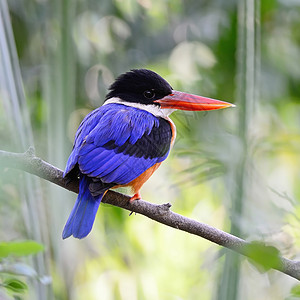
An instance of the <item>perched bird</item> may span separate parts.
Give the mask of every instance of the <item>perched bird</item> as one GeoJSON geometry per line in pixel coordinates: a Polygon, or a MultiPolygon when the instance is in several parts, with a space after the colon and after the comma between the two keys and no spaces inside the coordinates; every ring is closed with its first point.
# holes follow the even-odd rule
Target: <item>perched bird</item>
{"type": "Polygon", "coordinates": [[[104,104],[87,115],[80,125],[77,131],[73,148],[65,169],[64,177],[68,179],[79,177],[79,193],[74,207],[67,221],[62,234],[63,239],[67,238],[72,235],[76,238],[82,238],[88,235],[92,228],[97,211],[102,198],[110,188],[128,186],[132,188],[134,195],[129,201],[141,199],[140,188],[167,157],[176,137],[176,128],[169,116],[172,112],[178,109],[182,110],[197,111],[220,109],[235,105],[226,102],[189,94],[173,90],[169,83],[153,71],[145,69],[135,69],[120,75],[110,87],[104,104]]]}

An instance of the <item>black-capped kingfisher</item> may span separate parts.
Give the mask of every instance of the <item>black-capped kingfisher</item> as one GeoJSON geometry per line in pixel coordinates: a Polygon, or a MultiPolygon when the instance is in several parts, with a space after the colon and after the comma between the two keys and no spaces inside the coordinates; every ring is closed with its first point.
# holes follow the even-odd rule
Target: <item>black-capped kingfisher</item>
{"type": "Polygon", "coordinates": [[[173,90],[169,83],[153,71],[145,69],[135,69],[120,75],[110,87],[104,104],[87,115],[81,123],[77,131],[73,148],[65,169],[64,177],[71,179],[79,176],[79,192],[76,202],[64,228],[62,235],[63,239],[73,236],[80,239],[88,235],[92,228],[97,211],[102,198],[109,189],[127,186],[131,187],[134,194],[130,201],[141,199],[140,189],[153,173],[167,157],[174,143],[176,135],[176,128],[169,116],[174,110],[203,111],[219,109],[235,105],[229,103],[173,90]]]}

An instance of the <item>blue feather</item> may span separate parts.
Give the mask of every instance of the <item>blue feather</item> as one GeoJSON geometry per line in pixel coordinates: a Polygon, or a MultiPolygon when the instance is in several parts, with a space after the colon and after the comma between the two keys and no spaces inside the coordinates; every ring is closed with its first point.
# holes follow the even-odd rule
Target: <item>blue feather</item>
{"type": "Polygon", "coordinates": [[[130,158],[132,159],[128,160],[126,166],[125,164],[119,167],[118,170],[118,175],[115,180],[115,182],[117,182],[121,184],[126,184],[138,177],[141,174],[149,168],[149,165],[152,166],[156,163],[157,159],[153,159],[135,158],[130,158]],[[132,166],[130,165],[135,164],[135,168],[130,168],[127,166],[132,166]]]}
{"type": "Polygon", "coordinates": [[[116,145],[118,146],[122,146],[129,138],[132,130],[128,124],[123,124],[123,126],[121,126],[119,125],[116,129],[116,131],[119,131],[117,136],[117,133],[114,134],[112,139],[114,140],[116,145]]]}
{"type": "Polygon", "coordinates": [[[109,154],[111,154],[111,151],[99,148],[94,148],[93,152],[92,150],[87,156],[87,154],[83,156],[84,155],[79,154],[78,162],[80,166],[80,169],[83,173],[88,174],[104,162],[109,154]]]}
{"type": "Polygon", "coordinates": [[[128,156],[125,155],[121,153],[119,154],[115,154],[106,162],[101,166],[101,171],[98,176],[100,176],[104,178],[106,176],[110,173],[112,172],[128,159],[128,156]]]}
{"type": "Polygon", "coordinates": [[[107,175],[115,170],[120,164],[122,160],[121,159],[117,160],[116,159],[115,154],[114,157],[108,162],[110,162],[109,167],[107,164],[107,168],[105,167],[106,163],[100,167],[98,166],[99,167],[92,172],[88,174],[90,175],[88,176],[100,178],[105,182],[114,182],[109,180],[111,179],[107,179],[107,175]]]}
{"type": "Polygon", "coordinates": [[[150,167],[154,165],[156,163],[157,159],[150,159],[140,158],[129,156],[128,156],[126,160],[125,157],[122,163],[114,164],[114,166],[118,165],[115,169],[108,174],[104,176],[101,176],[101,179],[105,182],[115,182],[118,184],[127,184],[137,177],[150,167]]]}
{"type": "Polygon", "coordinates": [[[101,107],[99,107],[93,111],[88,114],[83,120],[80,125],[76,133],[75,138],[75,142],[74,146],[75,148],[79,148],[82,144],[86,137],[94,128],[99,122],[103,114],[101,107]]]}
{"type": "MultiPolygon", "coordinates": [[[[110,166],[108,170],[105,170],[105,172],[102,176],[101,174],[101,179],[105,182],[109,183],[110,182],[115,182],[118,184],[125,184],[120,182],[120,183],[116,181],[116,179],[119,175],[119,171],[118,173],[119,168],[123,165],[129,166],[129,167],[132,172],[132,165],[128,163],[128,157],[124,156],[123,159],[116,161],[110,166]]],[[[129,180],[126,184],[130,182],[132,180],[129,180]]]]}
{"type": "Polygon", "coordinates": [[[130,136],[132,130],[130,122],[128,122],[131,116],[128,116],[128,112],[123,110],[115,111],[112,119],[111,112],[107,112],[102,118],[97,126],[88,136],[87,142],[93,142],[97,146],[102,146],[111,140],[114,140],[117,145],[120,146],[124,144],[130,136]]]}
{"type": "Polygon", "coordinates": [[[79,192],[76,202],[68,219],[63,231],[62,235],[63,239],[65,239],[72,235],[76,238],[83,238],[88,235],[92,228],[97,211],[102,198],[105,191],[97,197],[93,197],[90,192],[88,187],[89,183],[88,177],[82,175],[80,179],[79,192]]]}
{"type": "Polygon", "coordinates": [[[115,153],[113,151],[107,150],[103,150],[105,151],[101,151],[98,155],[96,155],[91,159],[84,164],[82,162],[80,163],[81,169],[82,172],[91,176],[92,177],[97,177],[101,175],[101,173],[97,172],[96,171],[95,175],[91,175],[93,172],[98,170],[99,169],[99,165],[102,165],[102,169],[104,169],[104,165],[106,164],[108,160],[115,157],[115,153]]]}
{"type": "Polygon", "coordinates": [[[73,169],[76,164],[78,160],[78,153],[75,151],[73,151],[68,159],[66,167],[64,172],[63,175],[65,177],[67,173],[68,173],[73,169]]]}
{"type": "Polygon", "coordinates": [[[102,146],[106,143],[110,141],[112,138],[112,134],[110,130],[108,129],[111,128],[107,125],[103,125],[103,123],[101,122],[95,127],[93,131],[91,131],[86,140],[88,144],[89,143],[93,143],[93,144],[98,147],[102,146]]]}
{"type": "Polygon", "coordinates": [[[90,144],[89,144],[85,142],[77,151],[78,153],[78,155],[83,156],[87,154],[96,149],[95,146],[96,145],[90,144]]]}

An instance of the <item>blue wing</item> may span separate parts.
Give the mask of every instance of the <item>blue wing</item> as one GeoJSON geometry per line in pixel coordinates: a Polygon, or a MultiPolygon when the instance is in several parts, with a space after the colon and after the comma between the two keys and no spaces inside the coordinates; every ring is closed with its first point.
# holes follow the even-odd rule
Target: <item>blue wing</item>
{"type": "Polygon", "coordinates": [[[123,185],[127,184],[140,175],[149,168],[155,164],[164,161],[169,153],[172,136],[172,131],[169,122],[165,119],[156,117],[149,112],[120,104],[107,104],[95,110],[85,117],[76,134],[73,150],[69,158],[65,172],[67,174],[78,164],[80,172],[92,178],[98,178],[104,183],[114,183],[117,185],[123,185]]]}

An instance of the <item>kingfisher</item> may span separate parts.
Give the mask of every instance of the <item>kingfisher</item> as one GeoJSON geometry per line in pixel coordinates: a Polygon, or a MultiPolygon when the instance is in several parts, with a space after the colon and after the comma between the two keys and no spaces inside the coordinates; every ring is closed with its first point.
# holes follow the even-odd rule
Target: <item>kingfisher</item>
{"type": "Polygon", "coordinates": [[[140,189],[160,165],[167,157],[174,143],[176,136],[176,126],[168,116],[176,110],[199,111],[205,111],[219,109],[234,106],[233,104],[226,102],[173,90],[169,83],[158,74],[148,69],[134,69],[119,76],[110,87],[103,105],[89,113],[82,121],[76,133],[74,145],[64,172],[64,176],[68,181],[79,177],[79,193],[74,206],[64,228],[62,235],[63,239],[73,236],[80,239],[86,237],[91,231],[100,202],[107,191],[112,188],[125,187],[131,187],[134,195],[130,198],[130,202],[141,199],[140,189]]]}

